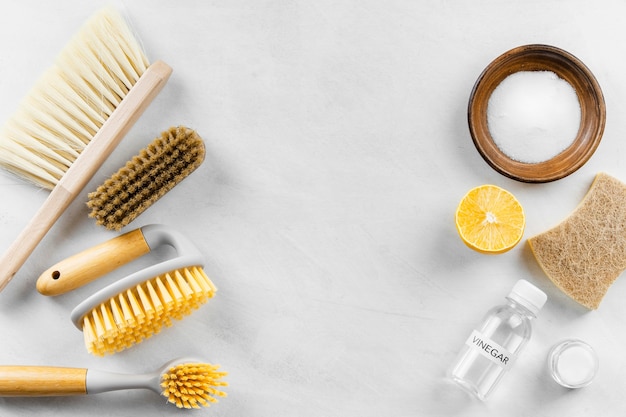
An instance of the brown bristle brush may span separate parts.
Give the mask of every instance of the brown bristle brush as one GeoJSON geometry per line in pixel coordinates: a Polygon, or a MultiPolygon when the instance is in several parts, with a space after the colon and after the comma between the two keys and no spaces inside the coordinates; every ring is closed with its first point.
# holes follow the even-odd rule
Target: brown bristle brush
{"type": "Polygon", "coordinates": [[[94,15],[78,32],[19,105],[17,111],[0,130],[0,166],[46,189],[52,190],[45,202],[0,259],[0,291],[7,285],[50,229],[88,182],[169,79],[172,69],[161,60],[150,65],[141,47],[122,17],[112,9],[106,8],[94,15]]]}
{"type": "Polygon", "coordinates": [[[96,223],[110,230],[120,230],[129,224],[142,213],[200,166],[204,160],[205,154],[205,147],[202,140],[195,131],[183,126],[178,126],[166,130],[148,146],[143,149],[93,192],[89,193],[89,200],[87,205],[91,210],[89,217],[96,219],[96,223]]]}

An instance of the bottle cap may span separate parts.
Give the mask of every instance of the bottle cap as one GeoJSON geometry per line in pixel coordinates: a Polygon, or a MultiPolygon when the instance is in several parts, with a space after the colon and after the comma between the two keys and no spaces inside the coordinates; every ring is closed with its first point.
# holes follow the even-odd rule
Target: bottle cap
{"type": "Polygon", "coordinates": [[[515,285],[507,297],[521,304],[530,310],[535,316],[540,311],[547,299],[547,295],[537,287],[525,280],[519,280],[515,285]]]}

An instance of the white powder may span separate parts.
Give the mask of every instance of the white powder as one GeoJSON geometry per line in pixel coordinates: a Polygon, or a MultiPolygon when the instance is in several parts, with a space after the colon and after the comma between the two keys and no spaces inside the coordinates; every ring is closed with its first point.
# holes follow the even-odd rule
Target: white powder
{"type": "Polygon", "coordinates": [[[547,161],[566,149],[575,139],[579,129],[581,117],[580,105],[574,87],[551,71],[520,71],[510,75],[501,82],[493,92],[488,103],[488,122],[489,130],[496,146],[511,159],[526,163],[537,163],[547,161]]]}
{"type": "Polygon", "coordinates": [[[569,386],[575,386],[589,382],[595,376],[596,366],[596,360],[592,353],[586,348],[579,346],[572,346],[562,351],[557,361],[556,369],[562,381],[569,386]]]}

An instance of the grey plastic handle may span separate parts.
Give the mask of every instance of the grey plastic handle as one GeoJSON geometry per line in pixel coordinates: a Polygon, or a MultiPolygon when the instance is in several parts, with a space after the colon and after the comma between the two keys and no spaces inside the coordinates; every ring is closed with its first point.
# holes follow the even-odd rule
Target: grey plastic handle
{"type": "Polygon", "coordinates": [[[85,382],[87,394],[95,394],[117,390],[134,389],[149,389],[161,395],[163,389],[160,385],[163,376],[171,367],[182,364],[189,363],[198,363],[203,361],[190,357],[184,357],[172,360],[166,363],[159,369],[149,373],[141,374],[124,374],[88,369],[86,375],[85,382]]]}
{"type": "Polygon", "coordinates": [[[134,287],[139,284],[155,277],[175,270],[193,266],[204,267],[204,258],[195,245],[181,233],[168,226],[156,224],[140,227],[145,239],[151,251],[159,247],[166,245],[173,247],[177,251],[177,256],[143,269],[125,277],[103,288],[92,295],[75,307],[70,316],[72,321],[78,329],[82,330],[83,318],[94,308],[122,292],[134,287]]]}

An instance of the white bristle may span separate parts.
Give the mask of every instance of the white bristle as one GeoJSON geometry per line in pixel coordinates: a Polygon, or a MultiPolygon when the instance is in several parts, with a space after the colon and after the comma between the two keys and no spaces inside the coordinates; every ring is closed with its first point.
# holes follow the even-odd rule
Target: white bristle
{"type": "Polygon", "coordinates": [[[107,8],[90,18],[58,56],[53,66],[46,71],[20,103],[16,112],[0,130],[0,166],[11,172],[47,189],[53,188],[148,67],[149,63],[141,47],[122,18],[115,10],[107,8]]]}

